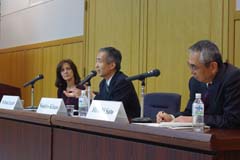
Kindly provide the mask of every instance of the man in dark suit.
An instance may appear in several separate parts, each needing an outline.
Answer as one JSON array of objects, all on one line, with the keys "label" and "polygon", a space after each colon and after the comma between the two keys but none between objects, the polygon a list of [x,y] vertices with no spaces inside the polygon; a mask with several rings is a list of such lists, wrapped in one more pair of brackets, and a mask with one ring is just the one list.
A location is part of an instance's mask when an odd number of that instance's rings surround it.
[{"label": "man in dark suit", "polygon": [[205,108],[204,123],[212,127],[221,128],[240,128],[240,70],[232,65],[227,63],[223,63],[221,55],[217,46],[212,42],[207,40],[203,40],[196,43],[189,48],[189,55],[188,64],[191,71],[192,76],[189,81],[190,97],[186,109],[182,112],[176,113],[175,115],[171,115],[163,112],[159,112],[156,117],[157,117],[157,122],[166,121],[188,122],[192,122],[192,104],[195,98],[195,93],[201,93]]},{"label": "man in dark suit", "polygon": [[105,100],[122,101],[126,112],[129,119],[140,116],[140,106],[138,98],[136,92],[132,83],[126,80],[126,75],[120,71],[121,65],[121,61],[122,57],[120,51],[112,47],[107,47],[105,48],[101,48],[98,53],[96,60],[96,64],[95,67],[98,74],[100,76],[104,78],[100,83],[99,88],[99,93],[95,96],[94,100]]}]

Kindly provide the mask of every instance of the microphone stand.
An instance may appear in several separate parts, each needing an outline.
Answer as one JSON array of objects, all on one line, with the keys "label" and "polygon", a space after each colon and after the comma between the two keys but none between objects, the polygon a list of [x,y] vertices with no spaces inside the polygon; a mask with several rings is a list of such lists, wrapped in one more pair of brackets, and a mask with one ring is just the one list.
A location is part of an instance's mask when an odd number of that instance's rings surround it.
[{"label": "microphone stand", "polygon": [[36,111],[37,107],[34,106],[34,83],[31,83],[31,106],[26,107],[25,109],[28,110],[32,111]]},{"label": "microphone stand", "polygon": [[141,80],[141,103],[140,101],[141,105],[141,112],[140,117],[143,118],[144,114],[144,98],[145,92],[144,94],[145,90],[145,79]]},{"label": "microphone stand", "polygon": [[31,108],[34,108],[34,84],[31,84]]},{"label": "microphone stand", "polygon": [[88,110],[90,108],[90,104],[91,94],[91,84],[90,79],[88,82],[87,80],[87,85],[88,99]]},{"label": "microphone stand", "polygon": [[145,90],[145,78],[141,79],[139,79],[141,82],[141,110],[140,117],[134,118],[130,121],[133,123],[151,123],[152,121],[152,119],[148,117],[144,117],[144,100],[145,92],[144,94]]}]

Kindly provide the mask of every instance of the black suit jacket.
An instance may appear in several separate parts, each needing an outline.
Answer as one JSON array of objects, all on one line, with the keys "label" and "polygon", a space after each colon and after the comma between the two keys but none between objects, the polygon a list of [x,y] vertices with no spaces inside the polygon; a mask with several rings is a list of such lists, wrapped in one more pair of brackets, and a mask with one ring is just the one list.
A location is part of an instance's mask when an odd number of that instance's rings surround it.
[{"label": "black suit jacket", "polygon": [[204,120],[205,124],[213,127],[220,128],[240,128],[240,70],[232,65],[230,64],[224,63],[220,69],[212,83],[212,85],[207,88],[207,85],[198,81],[192,77],[189,82],[190,96],[187,106],[184,112],[181,112],[175,115],[176,116],[182,115],[189,116],[192,114],[192,104],[195,98],[195,93],[202,93],[203,96],[208,89],[208,97],[207,106],[205,103],[205,111]]},{"label": "black suit jacket", "polygon": [[109,89],[109,91],[107,91],[107,87],[106,80],[104,79],[100,82],[99,89],[100,89],[98,94],[96,95],[94,99],[99,100],[105,100],[122,101],[127,115],[129,119],[140,116],[140,106],[138,98],[132,82],[127,81],[126,78],[127,76],[125,75],[121,72],[116,72],[112,78],[110,82]]}]

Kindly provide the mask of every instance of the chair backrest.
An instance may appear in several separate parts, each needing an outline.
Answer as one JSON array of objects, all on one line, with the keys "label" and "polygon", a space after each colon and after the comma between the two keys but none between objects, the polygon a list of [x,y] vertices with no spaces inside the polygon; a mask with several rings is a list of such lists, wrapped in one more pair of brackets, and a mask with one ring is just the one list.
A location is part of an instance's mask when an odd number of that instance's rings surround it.
[{"label": "chair backrest", "polygon": [[160,111],[164,111],[164,112],[172,114],[180,111],[181,97],[181,95],[176,93],[149,93],[144,96],[144,117],[150,117],[154,122],[156,118],[156,114]]}]

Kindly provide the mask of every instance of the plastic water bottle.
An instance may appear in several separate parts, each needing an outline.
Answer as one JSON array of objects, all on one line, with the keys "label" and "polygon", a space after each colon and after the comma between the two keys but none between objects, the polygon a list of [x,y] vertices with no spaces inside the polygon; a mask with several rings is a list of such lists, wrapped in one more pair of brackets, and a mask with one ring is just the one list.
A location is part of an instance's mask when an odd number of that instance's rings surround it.
[{"label": "plastic water bottle", "polygon": [[192,105],[192,118],[193,130],[198,132],[202,132],[204,129],[204,104],[201,99],[201,95],[200,93],[196,93],[195,95],[195,99]]},{"label": "plastic water bottle", "polygon": [[86,117],[88,110],[88,99],[86,95],[86,91],[84,90],[81,91],[81,96],[80,96],[78,101],[79,107],[79,116],[82,117]]}]

